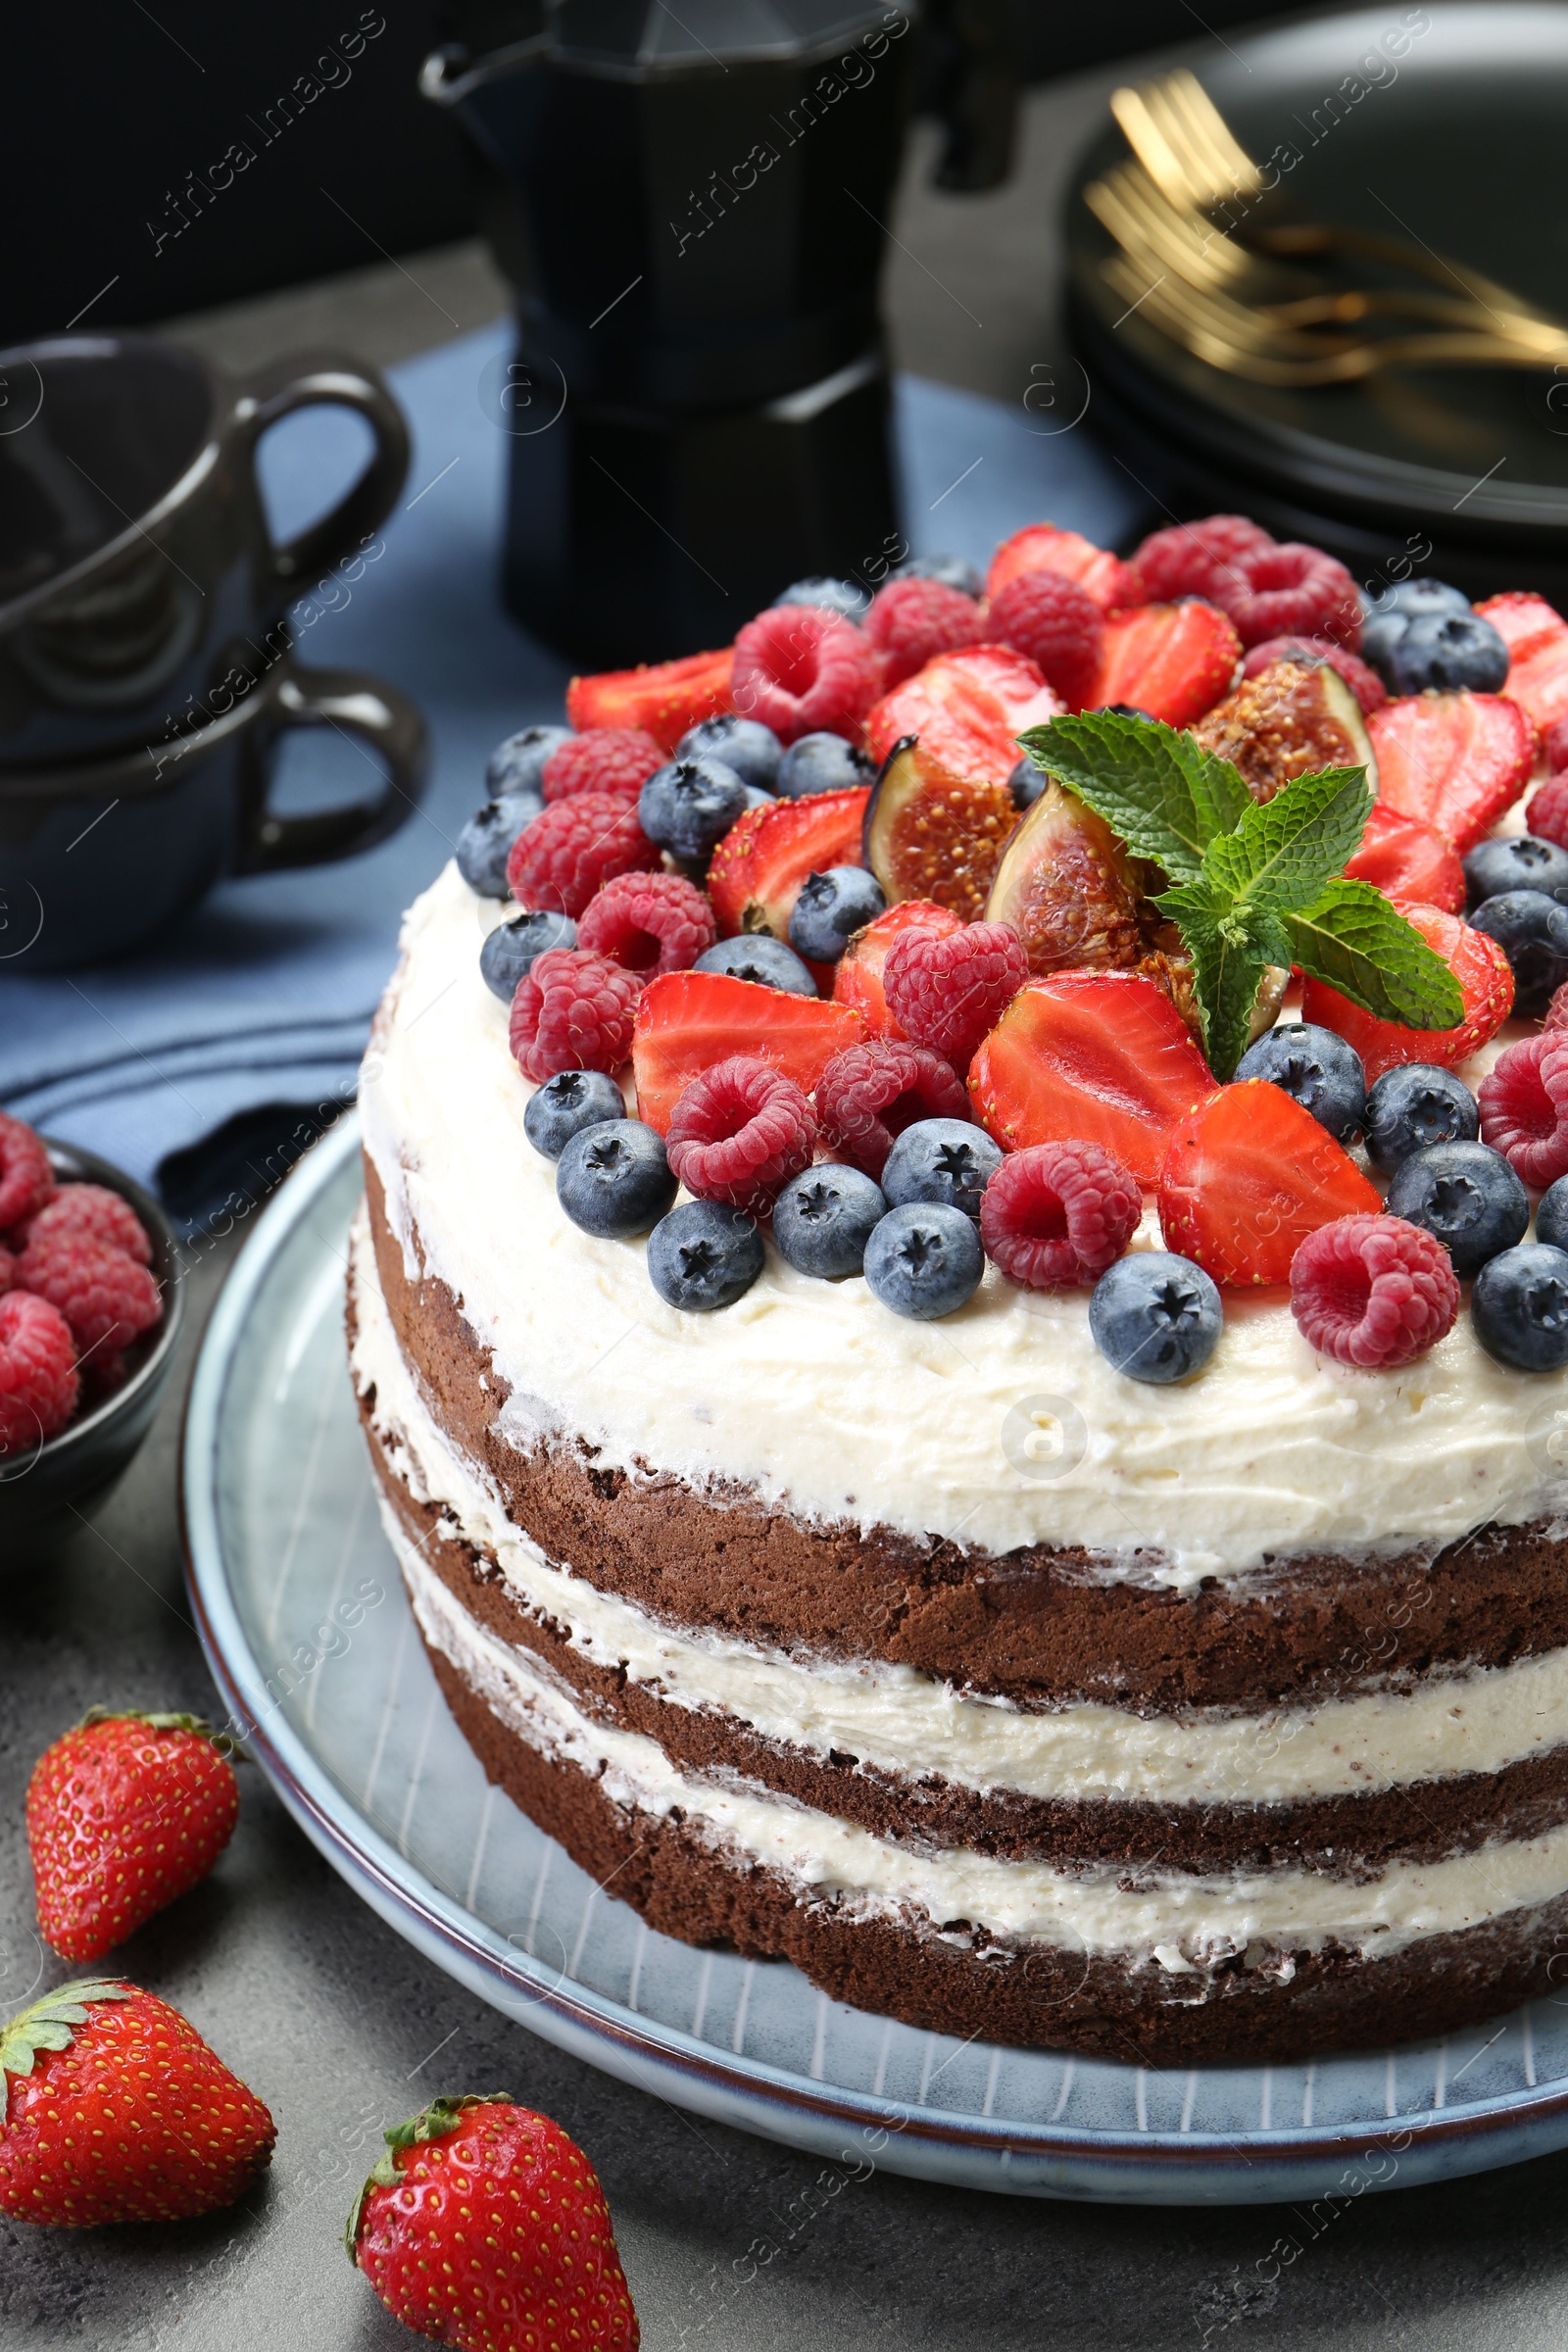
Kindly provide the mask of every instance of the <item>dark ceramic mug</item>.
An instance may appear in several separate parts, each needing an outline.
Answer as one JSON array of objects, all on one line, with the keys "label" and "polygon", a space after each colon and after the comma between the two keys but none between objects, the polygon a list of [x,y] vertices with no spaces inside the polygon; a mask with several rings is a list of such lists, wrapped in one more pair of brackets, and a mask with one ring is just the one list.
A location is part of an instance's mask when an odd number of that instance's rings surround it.
[{"label": "dark ceramic mug", "polygon": [[[235,670],[261,676],[288,647],[285,608],[324,572],[365,544],[391,509],[408,474],[408,426],[376,372],[334,353],[288,358],[237,384],[187,350],[147,336],[71,335],[0,353],[0,769],[34,769],[126,749],[210,720],[213,684]],[[256,446],[268,426],[304,406],[347,406],[368,419],[375,445],[363,473],[328,514],[282,546],[272,541],[256,482]]]},{"label": "dark ceramic mug", "polygon": [[[418,709],[390,686],[355,671],[298,669],[286,655],[208,724],[172,741],[66,767],[0,773],[0,975],[76,969],[124,953],[165,927],[223,875],[251,874],[340,859],[370,848],[400,827],[416,806],[427,777],[427,736]],[[303,815],[273,812],[268,798],[277,743],[289,731],[322,725],[359,738],[377,755],[385,773],[380,791],[368,800]]]}]

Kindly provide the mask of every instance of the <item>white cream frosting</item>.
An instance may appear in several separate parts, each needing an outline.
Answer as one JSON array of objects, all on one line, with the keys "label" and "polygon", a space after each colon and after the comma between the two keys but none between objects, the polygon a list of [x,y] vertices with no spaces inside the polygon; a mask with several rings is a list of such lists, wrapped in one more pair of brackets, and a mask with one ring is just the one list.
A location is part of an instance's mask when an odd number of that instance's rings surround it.
[{"label": "white cream frosting", "polygon": [[1293,1869],[1200,1876],[1114,1867],[1068,1873],[959,1849],[916,1850],[744,1784],[684,1774],[647,1738],[588,1720],[559,1686],[524,1654],[497,1640],[461,1609],[386,1510],[384,1514],[423,1632],[498,1717],[534,1747],[592,1776],[612,1802],[662,1818],[675,1810],[724,1857],[775,1869],[805,1902],[832,1902],[930,1933],[961,1920],[1001,1937],[1036,1940],[1078,1953],[1150,1958],[1177,1978],[1255,1945],[1299,1949],[1333,1938],[1369,1959],[1385,1958],[1423,1938],[1539,1908],[1568,1888],[1568,1826],[1527,1840],[1501,1842],[1432,1864],[1397,1863],[1361,1883]]},{"label": "white cream frosting", "polygon": [[[1429,1355],[1401,1372],[1359,1374],[1315,1357],[1280,1301],[1227,1295],[1225,1332],[1206,1371],[1175,1389],[1144,1386],[1114,1373],[1089,1339],[1086,1296],[1020,1293],[990,1268],[975,1298],[955,1315],[927,1324],[901,1319],[880,1305],[860,1279],[825,1284],[795,1272],[769,1248],[763,1275],[734,1307],[687,1316],[665,1305],[648,1283],[642,1243],[595,1241],[570,1224],[555,1200],[554,1168],[527,1145],[521,1118],[530,1090],[508,1054],[506,1009],[479,978],[477,947],[504,909],[473,895],[451,864],[408,913],[401,967],[361,1082],[366,1137],[406,1251],[416,1228],[427,1267],[450,1287],[513,1395],[514,1424],[586,1434],[606,1466],[754,1486],[763,1502],[806,1519],[934,1535],[1000,1553],[1034,1543],[1087,1546],[1114,1570],[1141,1548],[1144,1572],[1179,1584],[1243,1574],[1283,1553],[1451,1542],[1487,1520],[1517,1524],[1558,1507],[1563,1486],[1547,1448],[1558,1413],[1568,1427],[1568,1374],[1528,1380],[1494,1363],[1475,1342],[1467,1314]],[[1065,1468],[1030,1462],[1013,1435],[1032,1415],[1068,1434]],[[1158,1244],[1148,1219],[1139,1244]]]},{"label": "white cream frosting", "polygon": [[893,1775],[933,1776],[984,1794],[1002,1788],[1040,1798],[1102,1797],[1173,1803],[1270,1802],[1355,1793],[1459,1772],[1486,1773],[1568,1742],[1568,1651],[1556,1650],[1512,1666],[1430,1680],[1408,1691],[1375,1690],[1310,1707],[1245,1715],[1213,1709],[1147,1719],[1109,1705],[1078,1703],[1037,1713],[963,1692],[908,1667],[795,1657],[716,1636],[674,1629],[548,1559],[513,1523],[485,1466],[466,1459],[435,1422],[403,1356],[381,1293],[367,1219],[361,1214],[350,1242],[357,1327],[352,1363],[361,1392],[374,1391],[373,1422],[396,1470],[418,1500],[437,1506],[448,1529],[497,1564],[515,1597],[596,1664],[621,1670],[676,1706],[724,1714],[811,1755],[848,1754]]}]

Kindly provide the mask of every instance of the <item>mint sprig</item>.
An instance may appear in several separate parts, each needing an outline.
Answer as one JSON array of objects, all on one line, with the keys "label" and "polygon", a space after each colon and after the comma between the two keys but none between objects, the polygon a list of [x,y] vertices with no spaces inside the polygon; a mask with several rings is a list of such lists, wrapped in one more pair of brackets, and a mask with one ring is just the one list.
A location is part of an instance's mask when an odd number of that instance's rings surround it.
[{"label": "mint sprig", "polygon": [[1152,902],[1175,924],[1191,956],[1205,1052],[1216,1077],[1228,1079],[1246,1050],[1256,992],[1267,966],[1296,964],[1380,1018],[1415,1028],[1452,1028],[1464,1018],[1462,993],[1448,966],[1378,891],[1343,873],[1361,839],[1374,797],[1363,767],[1322,769],[1299,776],[1259,806],[1233,765],[1164,724],[1100,712],[1057,718],[1020,738],[1032,760],[1094,809],[1136,856],[1160,867],[1170,883]]}]

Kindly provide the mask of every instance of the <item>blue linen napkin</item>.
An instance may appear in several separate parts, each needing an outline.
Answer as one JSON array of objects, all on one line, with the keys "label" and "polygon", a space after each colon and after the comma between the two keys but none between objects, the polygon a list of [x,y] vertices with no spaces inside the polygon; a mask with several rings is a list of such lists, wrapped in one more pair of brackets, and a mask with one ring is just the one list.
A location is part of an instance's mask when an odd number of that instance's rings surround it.
[{"label": "blue linen napkin", "polygon": [[[415,452],[408,489],[358,581],[330,580],[296,608],[301,663],[368,668],[398,684],[421,705],[431,727],[434,770],[424,805],[396,837],[360,858],[330,866],[226,882],[163,941],[125,960],[59,977],[0,976],[0,1102],[57,1137],[97,1151],[160,1192],[190,1226],[250,1205],[349,1099],[371,1014],[394,959],[400,912],[441,866],[481,795],[485,757],[502,737],[530,721],[559,719],[567,667],[507,618],[497,594],[506,441],[482,403],[484,369],[511,349],[511,326],[501,321],[401,365],[390,377],[410,418]],[[1136,484],[1080,430],[1049,431],[1049,415],[907,377],[896,391],[906,536],[916,553],[955,552],[983,567],[997,539],[1045,516],[1111,545],[1146,523],[1152,511]],[[263,484],[275,530],[290,534],[333,500],[361,462],[365,427],[346,412],[309,411],[281,422],[262,446]],[[358,746],[315,732],[286,744],[279,781],[289,808],[359,796]]]}]

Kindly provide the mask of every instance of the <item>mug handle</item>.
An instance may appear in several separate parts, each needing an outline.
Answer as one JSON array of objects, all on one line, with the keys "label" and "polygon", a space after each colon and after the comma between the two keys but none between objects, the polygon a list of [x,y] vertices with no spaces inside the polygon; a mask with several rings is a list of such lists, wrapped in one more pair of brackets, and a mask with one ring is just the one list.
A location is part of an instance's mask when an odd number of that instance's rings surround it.
[{"label": "mug handle", "polygon": [[347,555],[385,519],[407,479],[411,454],[409,427],[400,407],[378,372],[350,358],[325,353],[285,359],[255,373],[239,396],[233,413],[253,458],[257,442],[268,426],[297,410],[314,405],[339,405],[357,410],[369,424],[376,444],[364,472],[336,506],[298,536],[271,550],[275,578],[291,589],[313,574],[319,575]]},{"label": "mug handle", "polygon": [[[418,708],[394,688],[351,669],[299,670],[280,662],[270,685],[270,714],[249,730],[243,754],[241,831],[233,872],[244,875],[299,867],[344,858],[370,849],[399,829],[419,804],[428,778],[428,732]],[[269,805],[272,748],[281,735],[298,729],[330,726],[368,745],[382,762],[385,777],[376,797],[323,811],[298,815],[274,813]]]}]

